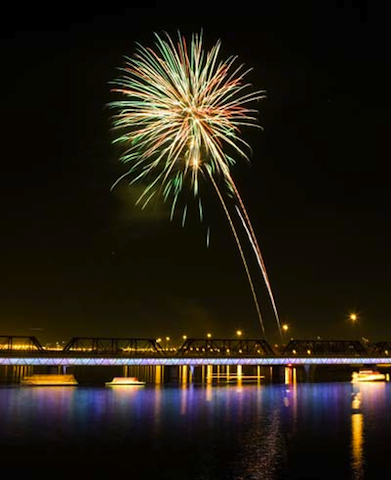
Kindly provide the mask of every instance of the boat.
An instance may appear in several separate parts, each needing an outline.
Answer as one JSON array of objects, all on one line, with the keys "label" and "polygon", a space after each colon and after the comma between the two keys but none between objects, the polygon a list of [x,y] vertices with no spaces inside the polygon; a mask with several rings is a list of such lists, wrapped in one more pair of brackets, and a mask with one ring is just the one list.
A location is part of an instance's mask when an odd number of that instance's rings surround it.
[{"label": "boat", "polygon": [[386,375],[381,373],[377,371],[369,370],[361,370],[358,372],[353,372],[352,377],[352,383],[365,382],[382,381],[386,381]]},{"label": "boat", "polygon": [[105,382],[106,387],[107,386],[142,386],[146,384],[146,382],[144,381],[140,381],[135,377],[114,377],[111,382]]},{"label": "boat", "polygon": [[20,383],[23,385],[38,386],[74,386],[78,385],[78,383],[73,375],[69,374],[35,374],[30,376],[26,376],[22,378]]}]

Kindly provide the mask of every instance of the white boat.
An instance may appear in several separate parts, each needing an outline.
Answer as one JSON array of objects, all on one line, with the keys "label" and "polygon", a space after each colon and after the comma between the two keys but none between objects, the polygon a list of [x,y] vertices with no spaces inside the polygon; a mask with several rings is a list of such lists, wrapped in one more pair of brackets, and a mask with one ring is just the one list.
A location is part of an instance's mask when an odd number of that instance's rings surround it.
[{"label": "white boat", "polygon": [[36,374],[31,376],[26,376],[22,378],[20,383],[23,385],[40,386],[74,386],[78,385],[78,383],[73,375],[65,374]]},{"label": "white boat", "polygon": [[353,372],[352,377],[352,383],[365,382],[382,381],[386,381],[386,375],[381,373],[377,371],[369,370],[361,370],[358,372]]},{"label": "white boat", "polygon": [[147,383],[143,381],[139,381],[136,377],[114,377],[112,381],[110,382],[106,382],[105,385],[108,386],[142,386],[146,384]]}]

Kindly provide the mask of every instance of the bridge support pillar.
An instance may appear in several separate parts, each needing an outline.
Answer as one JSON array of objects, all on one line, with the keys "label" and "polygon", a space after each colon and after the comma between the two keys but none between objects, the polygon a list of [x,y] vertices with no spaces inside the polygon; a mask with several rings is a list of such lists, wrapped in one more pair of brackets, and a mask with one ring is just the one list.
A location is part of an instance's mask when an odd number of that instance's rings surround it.
[{"label": "bridge support pillar", "polygon": [[274,383],[284,383],[285,379],[285,366],[283,365],[275,365],[271,367],[270,366],[271,372],[271,381]]},{"label": "bridge support pillar", "polygon": [[169,382],[167,383],[174,382],[178,382],[179,372],[178,366],[165,366],[164,371],[164,382]]},{"label": "bridge support pillar", "polygon": [[183,366],[179,366],[179,383],[183,384],[187,384],[189,381],[190,371],[190,367],[189,367],[186,365],[181,365]]},{"label": "bridge support pillar", "polygon": [[290,365],[285,367],[285,384],[296,384],[297,382],[297,372],[296,368]]},{"label": "bridge support pillar", "polygon": [[164,369],[165,367],[161,365],[156,365],[158,366],[154,367],[154,378],[155,384],[160,384],[163,382],[164,376]]},{"label": "bridge support pillar", "polygon": [[304,381],[307,382],[313,382],[314,380],[316,365],[304,365]]}]

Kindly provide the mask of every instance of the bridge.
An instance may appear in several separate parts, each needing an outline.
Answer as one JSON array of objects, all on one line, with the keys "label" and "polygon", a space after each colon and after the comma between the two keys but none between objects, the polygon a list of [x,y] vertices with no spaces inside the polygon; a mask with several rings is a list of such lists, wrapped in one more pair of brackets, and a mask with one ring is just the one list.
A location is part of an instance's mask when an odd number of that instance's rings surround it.
[{"label": "bridge", "polygon": [[189,338],[178,347],[164,348],[157,340],[149,338],[123,338],[73,337],[64,347],[52,348],[45,348],[35,336],[25,336],[3,335],[0,339],[0,365],[41,366],[171,366],[235,365],[272,366],[350,365],[391,365],[391,342],[386,341],[365,345],[357,340],[292,340],[281,349],[273,349],[265,340],[259,339]]}]

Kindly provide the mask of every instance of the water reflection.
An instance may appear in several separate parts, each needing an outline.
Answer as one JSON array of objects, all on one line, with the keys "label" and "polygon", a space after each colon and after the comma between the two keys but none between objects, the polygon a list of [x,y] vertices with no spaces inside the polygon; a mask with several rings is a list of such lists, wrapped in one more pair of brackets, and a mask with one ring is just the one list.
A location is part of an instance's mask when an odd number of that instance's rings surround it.
[{"label": "water reflection", "polygon": [[[391,451],[391,393],[390,384],[370,384],[355,386],[348,384],[294,384],[268,385],[228,384],[223,381],[217,386],[212,383],[199,386],[184,383],[175,387],[157,386],[140,389],[127,388],[121,389],[86,387],[69,388],[65,387],[0,388],[0,445],[6,446],[8,452],[20,455],[23,462],[35,461],[37,466],[43,455],[48,462],[60,462],[65,449],[75,465],[87,461],[93,465],[97,459],[112,466],[118,464],[118,458],[126,458],[126,465],[132,465],[132,479],[154,478],[175,480],[226,479],[244,480],[292,478],[345,479],[378,478],[370,474],[374,468],[386,468]],[[152,456],[154,462],[139,462],[147,454]],[[378,453],[380,444],[385,454]]]},{"label": "water reflection", "polygon": [[352,478],[359,480],[366,478],[367,473],[366,468],[365,435],[365,423],[368,422],[372,429],[374,425],[378,422],[379,414],[383,409],[387,409],[387,402],[386,398],[387,388],[386,382],[364,382],[362,383],[355,383],[353,386],[351,410],[352,408],[351,419],[351,466]]},{"label": "water reflection", "polygon": [[353,479],[358,480],[365,478],[364,471],[364,418],[362,413],[352,413],[351,418],[351,453],[352,459],[351,464]]},{"label": "water reflection", "polygon": [[[245,403],[244,408],[248,409],[252,402],[257,406],[252,415],[253,420],[246,430],[245,434],[241,439],[241,444],[237,455],[239,459],[235,469],[235,479],[242,480],[248,479],[257,480],[263,479],[267,480],[287,478],[301,478],[300,475],[296,475],[290,465],[289,458],[289,451],[298,439],[294,437],[297,433],[297,404],[297,384],[280,386],[270,388],[263,386],[256,389],[252,387],[251,393],[245,388]],[[313,473],[309,478],[324,478]],[[249,403],[249,396],[254,398]],[[308,465],[308,460],[303,463]],[[246,421],[244,416],[242,421]]]},{"label": "water reflection", "polygon": [[239,460],[235,469],[237,480],[247,479],[260,480],[271,480],[276,478],[280,478],[279,474],[286,460],[287,448],[286,442],[282,432],[281,423],[281,409],[277,406],[268,412],[268,418],[257,417],[255,422],[247,431],[242,440],[238,453]]}]

